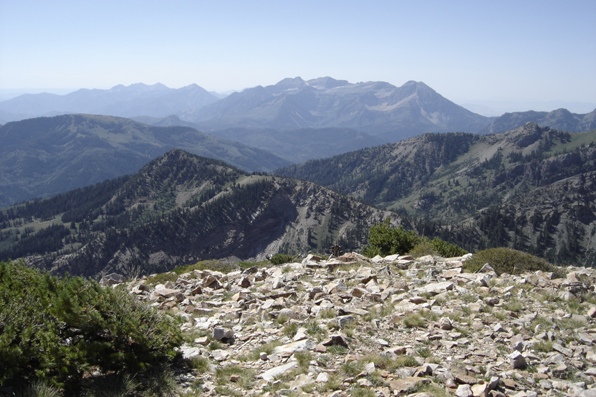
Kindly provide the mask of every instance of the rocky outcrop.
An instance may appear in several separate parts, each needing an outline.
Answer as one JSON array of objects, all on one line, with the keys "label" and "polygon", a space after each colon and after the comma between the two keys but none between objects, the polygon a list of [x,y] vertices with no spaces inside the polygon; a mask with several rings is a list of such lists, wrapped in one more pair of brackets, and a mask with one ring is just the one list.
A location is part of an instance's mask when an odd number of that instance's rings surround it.
[{"label": "rocky outcrop", "polygon": [[173,273],[147,277],[127,283],[126,288],[139,299],[181,316],[182,328],[190,341],[180,351],[196,367],[193,371],[180,375],[178,380],[182,391],[208,395],[321,395],[336,396],[359,395],[390,396],[394,395],[517,396],[591,396],[596,394],[596,327],[595,270],[569,267],[565,278],[554,279],[552,274],[541,271],[519,275],[497,274],[488,266],[473,274],[462,272],[463,265],[468,256],[453,258],[395,256],[371,259],[353,253],[337,258],[323,259],[310,255],[300,262],[276,267],[256,267],[224,273],[212,270],[192,270],[179,276]]}]

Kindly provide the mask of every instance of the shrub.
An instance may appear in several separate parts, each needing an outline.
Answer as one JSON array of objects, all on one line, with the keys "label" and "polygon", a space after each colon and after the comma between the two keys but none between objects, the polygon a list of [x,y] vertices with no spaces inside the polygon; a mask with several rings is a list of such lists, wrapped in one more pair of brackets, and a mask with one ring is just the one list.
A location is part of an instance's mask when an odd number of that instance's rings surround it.
[{"label": "shrub", "polygon": [[420,243],[416,244],[409,252],[409,256],[410,255],[414,257],[417,258],[428,255],[439,256],[439,253],[428,239],[423,239]]},{"label": "shrub", "polygon": [[468,252],[456,245],[449,243],[438,238],[429,239],[425,237],[420,237],[415,231],[407,231],[402,227],[395,228],[390,225],[389,218],[385,222],[371,227],[369,231],[369,238],[368,245],[363,249],[363,254],[370,257],[378,255],[385,256],[395,254],[403,254],[408,253],[414,256],[435,255],[446,257],[462,256]]},{"label": "shrub", "polygon": [[462,248],[457,245],[447,242],[439,238],[435,237],[430,242],[433,248],[438,252],[440,256],[447,258],[448,257],[455,257],[462,256],[468,253],[465,249]]},{"label": "shrub", "polygon": [[173,361],[177,354],[176,349],[182,342],[182,337],[177,323],[171,318],[146,305],[140,303],[124,291],[101,287],[97,282],[77,277],[58,278],[15,263],[0,263],[0,368],[0,384],[9,385],[31,384],[40,381],[52,386],[64,388],[66,394],[74,394],[80,387],[81,381],[95,369],[102,373],[141,374],[156,366]]},{"label": "shrub", "polygon": [[279,265],[287,263],[290,263],[294,261],[294,256],[287,254],[278,253],[273,256],[270,260],[271,263],[275,265]]},{"label": "shrub", "polygon": [[445,258],[462,256],[468,253],[467,251],[456,245],[445,241],[437,237],[430,239],[423,237],[409,252],[409,254],[415,257],[420,257],[426,255],[437,255]]},{"label": "shrub", "polygon": [[404,254],[410,251],[414,246],[420,242],[420,237],[413,231],[407,231],[402,227],[392,227],[388,218],[385,222],[372,226],[369,231],[368,246],[363,249],[363,254],[370,257],[378,255],[385,256],[395,254]]},{"label": "shrub", "polygon": [[464,271],[471,272],[475,272],[481,269],[483,265],[488,263],[495,271],[499,275],[506,273],[518,275],[525,272],[529,272],[541,270],[547,272],[552,272],[555,277],[564,277],[564,273],[563,269],[551,264],[545,260],[531,254],[508,248],[493,248],[480,251],[464,262]]}]

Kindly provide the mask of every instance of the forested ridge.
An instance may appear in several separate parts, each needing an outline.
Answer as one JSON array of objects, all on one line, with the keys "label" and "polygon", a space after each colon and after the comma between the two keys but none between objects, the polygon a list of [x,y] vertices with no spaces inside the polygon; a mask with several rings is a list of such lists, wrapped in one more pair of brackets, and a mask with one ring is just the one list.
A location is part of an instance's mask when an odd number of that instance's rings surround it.
[{"label": "forested ridge", "polygon": [[397,223],[399,218],[391,213],[378,210],[313,184],[264,174],[248,174],[219,161],[199,157],[180,150],[173,150],[149,163],[136,174],[59,195],[48,199],[36,200],[0,210],[0,260],[23,258],[31,265],[58,274],[67,273],[94,277],[110,272],[119,272],[130,276],[165,271],[181,264],[193,263],[199,260],[233,256],[246,259],[267,256],[278,252],[302,253],[312,249],[323,253],[338,242],[346,249],[357,249],[366,243],[368,228],[389,216]]},{"label": "forested ridge", "polygon": [[522,127],[505,133],[485,136],[459,133],[427,134],[408,140],[288,167],[277,172],[281,175],[309,180],[376,206],[392,210],[409,219],[419,232],[431,236],[438,236],[473,251],[485,248],[507,246],[533,253],[560,264],[596,265],[596,242],[593,236],[596,232],[596,131],[574,134],[528,123]]}]

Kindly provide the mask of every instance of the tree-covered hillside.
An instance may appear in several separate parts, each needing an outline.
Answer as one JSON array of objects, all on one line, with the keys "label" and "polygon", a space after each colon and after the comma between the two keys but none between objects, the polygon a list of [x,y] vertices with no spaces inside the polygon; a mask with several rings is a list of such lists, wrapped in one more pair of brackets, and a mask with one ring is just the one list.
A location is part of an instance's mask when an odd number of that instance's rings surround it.
[{"label": "tree-covered hillside", "polygon": [[0,260],[23,258],[32,265],[59,273],[95,276],[114,271],[129,275],[135,275],[167,270],[177,265],[193,263],[199,260],[234,256],[243,259],[260,258],[280,252],[295,254],[314,250],[324,252],[337,242],[346,249],[357,249],[366,243],[368,228],[389,216],[397,224],[399,218],[394,214],[376,209],[311,183],[259,174],[251,175],[218,161],[195,156],[180,150],[173,150],[149,163],[136,174],[66,193],[47,199],[28,202],[0,211]]},{"label": "tree-covered hillside", "polygon": [[486,247],[510,246],[540,255],[552,261],[563,263],[574,263],[592,266],[596,265],[596,240],[592,237],[596,228],[596,131],[572,134],[529,123],[522,127],[505,133],[483,136],[468,134],[429,134],[396,143],[349,153],[324,160],[312,161],[280,170],[278,174],[310,180],[351,196],[411,218],[421,233],[435,235],[459,244],[472,251]]}]

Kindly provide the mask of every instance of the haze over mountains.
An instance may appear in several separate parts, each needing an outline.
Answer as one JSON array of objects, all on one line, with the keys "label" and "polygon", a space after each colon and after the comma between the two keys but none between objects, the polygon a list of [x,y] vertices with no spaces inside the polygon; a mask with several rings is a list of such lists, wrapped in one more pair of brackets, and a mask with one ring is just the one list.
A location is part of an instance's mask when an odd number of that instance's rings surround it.
[{"label": "haze over mountains", "polygon": [[[594,111],[588,115],[579,115],[560,110],[553,113],[537,112],[508,113],[498,118],[482,116],[469,111],[445,98],[422,82],[410,81],[398,87],[385,82],[365,82],[353,83],[328,77],[306,80],[297,77],[284,79],[274,85],[249,88],[225,97],[209,92],[195,84],[173,90],[161,84],[147,85],[140,83],[128,86],[118,85],[108,90],[82,89],[65,95],[43,94],[28,94],[0,102],[0,122],[15,121],[34,117],[73,113],[89,113],[134,118],[142,122],[159,125],[187,125],[215,134],[225,129],[228,138],[242,139],[246,131],[295,130],[331,128],[349,129],[368,134],[384,142],[392,142],[427,132],[500,132],[515,128],[529,121],[570,131],[589,130],[594,124]],[[230,132],[237,129],[243,130],[235,135]]]},{"label": "haze over mountains", "polygon": [[265,87],[260,86],[235,93],[217,102],[199,109],[186,117],[193,120],[206,130],[218,130],[242,125],[246,127],[287,129],[336,127],[356,129],[381,138],[386,141],[392,141],[430,131],[477,131],[488,124],[488,118],[472,113],[444,98],[423,83],[411,81],[398,88],[385,82],[370,82],[353,84],[328,77],[306,81],[298,77],[291,79],[285,79],[274,85]]},{"label": "haze over mountains", "polygon": [[288,164],[285,160],[259,149],[207,135],[188,127],[173,126],[169,127],[155,127],[120,117],[83,115],[64,115],[31,119],[5,124],[0,129],[0,208],[21,201],[43,196],[48,196],[138,171],[144,164],[172,149],[179,148],[207,157],[219,159],[247,171],[267,172]]},{"label": "haze over mountains", "polygon": [[551,112],[529,112],[509,113],[497,118],[484,117],[469,111],[445,98],[422,82],[410,81],[399,87],[383,82],[367,82],[353,83],[328,77],[306,80],[297,77],[285,79],[273,85],[249,88],[222,98],[194,84],[178,89],[171,89],[161,84],[147,85],[138,83],[127,87],[120,85],[108,90],[84,89],[65,95],[40,94],[20,96],[0,103],[0,123],[34,117],[70,113],[89,113],[133,118],[138,121],[158,126],[184,126],[271,152],[291,162],[302,162],[310,159],[327,157],[353,150],[396,141],[428,132],[463,132],[482,133],[503,132],[530,122],[572,132],[586,131],[596,127],[596,111],[585,115],[574,114],[562,109]]},{"label": "haze over mountains", "polygon": [[202,107],[219,99],[216,95],[207,91],[195,84],[177,89],[171,89],[162,84],[147,85],[139,83],[128,86],[118,85],[108,90],[94,89],[81,89],[65,95],[59,95],[46,93],[38,94],[25,94],[0,103],[0,120],[9,121],[15,121],[35,117],[74,113],[84,113],[128,117],[146,115],[157,117],[164,117]]}]

